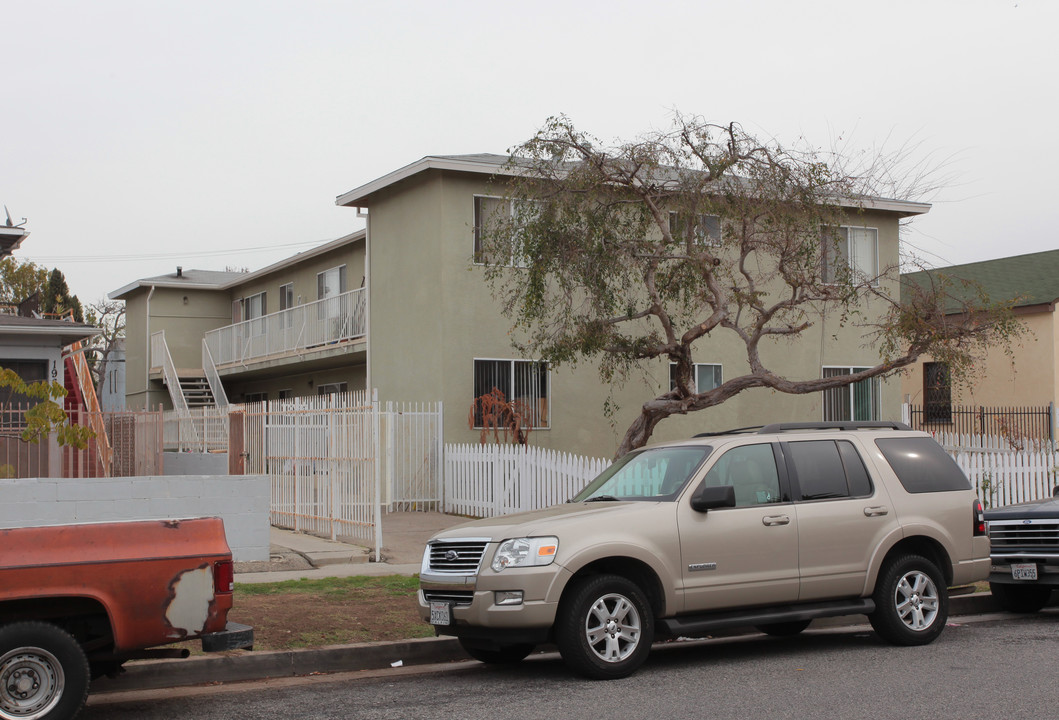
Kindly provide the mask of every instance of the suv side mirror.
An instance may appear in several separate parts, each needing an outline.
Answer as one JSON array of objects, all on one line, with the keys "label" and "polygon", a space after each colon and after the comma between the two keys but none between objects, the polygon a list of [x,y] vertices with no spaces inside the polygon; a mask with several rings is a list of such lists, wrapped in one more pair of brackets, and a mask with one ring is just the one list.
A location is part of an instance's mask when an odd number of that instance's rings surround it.
[{"label": "suv side mirror", "polygon": [[723,486],[701,487],[694,493],[691,499],[691,506],[693,510],[705,513],[711,508],[730,507],[736,507],[734,486],[728,485]]}]

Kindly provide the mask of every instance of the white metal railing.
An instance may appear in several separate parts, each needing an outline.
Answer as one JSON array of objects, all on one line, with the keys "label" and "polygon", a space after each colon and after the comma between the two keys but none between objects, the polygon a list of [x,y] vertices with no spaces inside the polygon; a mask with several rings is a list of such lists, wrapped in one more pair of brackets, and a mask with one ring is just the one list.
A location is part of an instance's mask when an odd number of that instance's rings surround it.
[{"label": "white metal railing", "polygon": [[226,410],[229,404],[228,399],[211,353],[205,340],[202,341],[202,365],[203,371],[211,391],[214,401],[214,405],[219,408]]},{"label": "white metal railing", "polygon": [[162,367],[164,383],[167,387],[175,410],[187,412],[188,406],[181,387],[178,374],[167,345],[164,330],[151,334],[151,367]]},{"label": "white metal railing", "polygon": [[228,450],[229,407],[203,407],[189,409],[182,411],[165,411],[163,418],[163,431],[162,442],[165,450],[187,452],[224,452]]},{"label": "white metal railing", "polygon": [[364,289],[360,288],[326,299],[309,303],[206,332],[205,341],[217,366],[248,362],[273,356],[315,348],[364,336],[366,324],[366,297]]}]

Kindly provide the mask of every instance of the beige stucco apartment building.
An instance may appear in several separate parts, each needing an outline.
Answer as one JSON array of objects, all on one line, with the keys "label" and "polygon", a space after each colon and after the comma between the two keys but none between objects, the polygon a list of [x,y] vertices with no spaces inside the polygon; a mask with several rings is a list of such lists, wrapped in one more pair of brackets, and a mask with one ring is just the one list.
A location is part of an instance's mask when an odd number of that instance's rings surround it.
[{"label": "beige stucco apartment building", "polygon": [[[367,220],[365,229],[252,273],[215,273],[193,270],[138,280],[110,294],[128,302],[128,406],[149,407],[171,403],[160,361],[151,357],[151,338],[163,331],[175,367],[182,376],[203,375],[211,359],[230,402],[309,395],[341,389],[377,388],[381,401],[443,401],[445,442],[477,442],[480,433],[467,423],[473,397],[495,385],[532,405],[537,426],[529,435],[533,445],[609,458],[642,403],[669,388],[669,363],[660,361],[621,387],[604,387],[593,365],[550,368],[513,353],[510,323],[501,313],[473,253],[476,208],[501,191],[489,181],[507,159],[497,155],[429,156],[341,195],[336,202]],[[797,397],[754,389],[717,408],[663,422],[655,435],[660,439],[776,421],[835,419],[900,419],[900,380],[869,381],[859,387]],[[875,365],[880,357],[855,326],[840,327],[836,317],[816,317],[811,328],[794,342],[780,341],[763,349],[764,360],[791,377],[812,378]],[[899,219],[928,211],[925,204],[877,201],[850,222],[863,246],[847,256],[870,257],[875,268],[897,267]],[[743,343],[728,342],[719,335],[695,347],[699,383],[718,383],[747,371]],[[882,281],[882,289],[893,296],[899,291],[895,273]],[[868,315],[884,311],[877,299],[861,308]],[[618,409],[608,418],[603,411],[608,397]],[[213,358],[203,358],[203,343]]]}]

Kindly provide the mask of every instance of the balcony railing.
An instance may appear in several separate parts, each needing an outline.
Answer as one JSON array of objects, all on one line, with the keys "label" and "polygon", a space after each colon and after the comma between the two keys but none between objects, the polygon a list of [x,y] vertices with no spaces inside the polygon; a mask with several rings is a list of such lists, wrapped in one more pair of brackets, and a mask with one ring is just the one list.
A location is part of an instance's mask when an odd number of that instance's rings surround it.
[{"label": "balcony railing", "polygon": [[237,363],[243,364],[276,356],[304,351],[365,336],[366,296],[362,287],[330,298],[288,309],[207,332],[205,341],[216,365],[222,367]]}]

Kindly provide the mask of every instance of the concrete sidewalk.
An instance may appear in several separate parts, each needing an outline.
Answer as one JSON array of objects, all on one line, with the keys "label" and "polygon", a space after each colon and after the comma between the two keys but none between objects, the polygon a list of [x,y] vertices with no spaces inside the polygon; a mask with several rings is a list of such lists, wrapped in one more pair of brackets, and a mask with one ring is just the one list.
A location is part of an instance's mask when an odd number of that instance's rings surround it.
[{"label": "concrete sidewalk", "polygon": [[334,541],[307,534],[273,527],[270,532],[270,561],[258,563],[236,563],[236,583],[258,583],[309,578],[373,576],[396,574],[411,575],[419,572],[426,543],[432,535],[439,531],[467,521],[467,518],[432,512],[397,512],[384,515],[382,519],[382,535],[381,562],[374,562],[374,552],[367,547],[345,542]]}]

